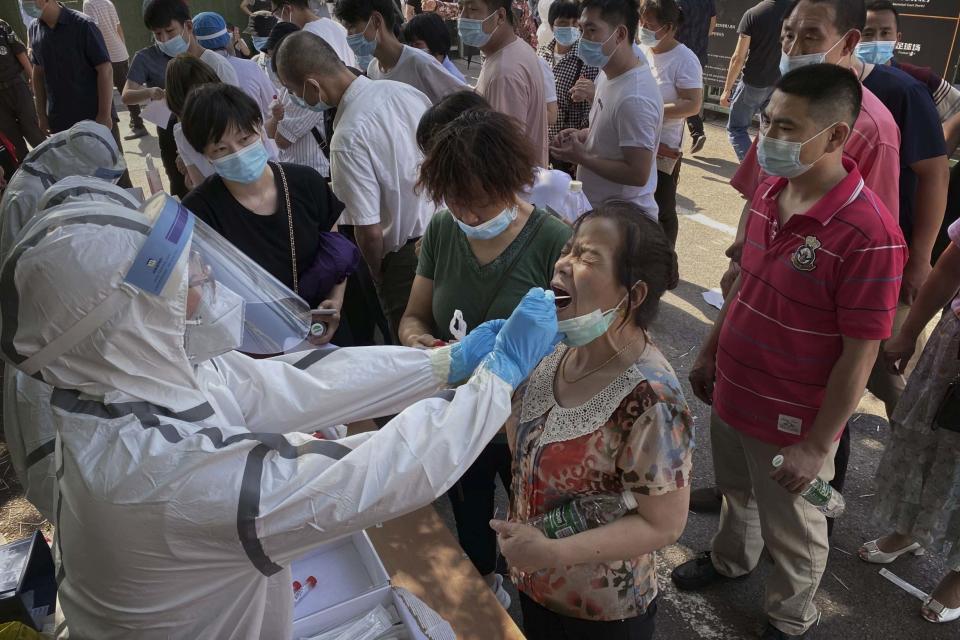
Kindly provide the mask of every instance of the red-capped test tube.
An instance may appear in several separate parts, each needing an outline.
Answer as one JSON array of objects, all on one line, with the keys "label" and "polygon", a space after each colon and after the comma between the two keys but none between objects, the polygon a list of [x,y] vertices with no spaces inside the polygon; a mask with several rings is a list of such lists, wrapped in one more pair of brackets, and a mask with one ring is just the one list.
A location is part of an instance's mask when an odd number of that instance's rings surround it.
[{"label": "red-capped test tube", "polygon": [[301,584],[298,580],[293,582],[294,600],[294,604],[300,602],[306,594],[316,586],[318,580],[313,576],[309,576],[306,581],[306,585]]}]

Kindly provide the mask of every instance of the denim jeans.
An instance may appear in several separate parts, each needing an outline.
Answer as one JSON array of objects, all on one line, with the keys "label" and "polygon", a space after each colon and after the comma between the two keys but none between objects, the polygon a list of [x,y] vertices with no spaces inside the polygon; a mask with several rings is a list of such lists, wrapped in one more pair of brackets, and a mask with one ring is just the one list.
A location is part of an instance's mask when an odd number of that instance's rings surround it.
[{"label": "denim jeans", "polygon": [[757,88],[747,84],[741,80],[738,85],[732,97],[727,131],[731,143],[739,160],[742,161],[748,152],[752,142],[748,132],[754,116],[765,106],[773,90],[773,86]]}]

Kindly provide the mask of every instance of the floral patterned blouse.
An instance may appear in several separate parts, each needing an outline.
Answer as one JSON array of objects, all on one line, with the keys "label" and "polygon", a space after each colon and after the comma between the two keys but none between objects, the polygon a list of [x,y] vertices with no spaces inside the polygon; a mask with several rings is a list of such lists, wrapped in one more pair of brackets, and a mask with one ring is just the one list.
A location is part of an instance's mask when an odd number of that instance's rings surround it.
[{"label": "floral patterned blouse", "polygon": [[[559,407],[553,393],[554,378],[566,347],[562,345],[542,361],[525,385],[515,393],[512,419],[508,423],[508,435],[513,451],[513,495],[510,518],[522,522],[586,495],[618,493],[628,490],[645,495],[662,495],[688,486],[692,464],[693,422],[676,375],[660,351],[651,344],[631,367],[585,404],[571,408]],[[620,620],[642,615],[658,593],[653,553],[621,561],[561,567],[525,574],[513,571],[512,579],[527,596],[553,612],[569,617],[600,621]]]}]

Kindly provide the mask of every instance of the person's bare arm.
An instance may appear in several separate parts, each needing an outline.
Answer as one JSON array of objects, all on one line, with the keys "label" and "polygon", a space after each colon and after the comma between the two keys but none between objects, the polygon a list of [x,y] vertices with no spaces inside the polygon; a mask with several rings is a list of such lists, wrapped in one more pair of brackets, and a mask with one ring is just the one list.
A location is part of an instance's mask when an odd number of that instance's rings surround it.
[{"label": "person's bare arm", "polygon": [[679,119],[688,117],[699,114],[703,103],[703,88],[695,89],[677,89],[677,99],[672,103],[664,104],[664,118],[669,119]]},{"label": "person's bare arm", "polygon": [[111,130],[113,126],[112,114],[113,84],[113,71],[112,66],[108,61],[96,66],[97,78],[98,104],[98,110],[96,121]]},{"label": "person's bare arm", "polygon": [[715,32],[717,21],[717,16],[712,16],[714,17],[711,17],[709,26],[708,35],[713,35]]},{"label": "person's bare arm", "polygon": [[557,102],[551,102],[547,104],[547,120],[549,125],[554,125],[557,123],[559,114]]},{"label": "person's bare arm", "polygon": [[712,405],[713,399],[713,391],[716,374],[716,355],[718,348],[720,334],[731,304],[739,292],[742,280],[738,274],[725,300],[723,306],[708,336],[704,342],[688,376],[694,395],[706,404]]},{"label": "person's bare arm", "polygon": [[909,249],[909,257],[904,270],[901,292],[901,301],[908,305],[912,303],[932,269],[930,262],[933,247],[940,230],[945,212],[949,182],[949,164],[946,156],[939,156],[914,163],[910,165],[917,177],[917,186],[914,207],[913,234]]},{"label": "person's bare arm", "polygon": [[382,281],[382,262],[384,253],[383,248],[383,233],[381,224],[374,224],[370,225],[358,225],[354,227],[357,244],[374,281],[378,283]]},{"label": "person's bare arm", "polygon": [[947,157],[951,157],[960,145],[960,111],[948,119],[943,123],[944,134],[946,143]]},{"label": "person's bare arm", "polygon": [[530,573],[546,568],[619,561],[651,553],[677,541],[686,525],[689,503],[689,486],[679,490],[657,496],[650,496],[634,493],[638,506],[637,512],[625,516],[609,524],[564,538],[548,539],[540,530],[526,524],[514,522],[492,521],[491,526],[498,534],[501,551],[511,567]]},{"label": "person's bare arm", "polygon": [[125,34],[123,30],[122,25],[118,19],[115,25],[116,31],[121,41],[125,44]]},{"label": "person's bare arm", "polygon": [[432,308],[433,280],[417,275],[414,280],[405,312],[399,324],[398,334],[402,345],[413,347],[433,347],[437,339],[432,335],[433,315]]},{"label": "person's bare arm", "polygon": [[734,85],[741,73],[746,62],[748,56],[751,37],[744,34],[740,34],[736,47],[729,63],[727,75],[720,101],[721,106],[730,108],[730,100]]},{"label": "person's bare arm", "polygon": [[145,103],[151,100],[161,100],[165,99],[165,94],[164,90],[157,87],[147,87],[127,79],[121,94],[121,101],[126,105],[140,104]]},{"label": "person's bare arm", "polygon": [[623,160],[613,160],[590,155],[584,153],[577,163],[587,168],[603,178],[619,184],[640,187],[645,186],[649,180],[650,172],[655,156],[653,151],[634,147],[621,147],[624,158]]},{"label": "person's bare arm", "polygon": [[837,437],[858,405],[863,395],[869,375],[876,361],[880,344],[880,340],[859,340],[844,336],[842,354],[833,367],[826,383],[826,393],[822,404],[807,435],[801,442],[780,449],[785,461],[775,471],[771,469],[771,477],[776,480],[787,490],[793,493],[801,493],[817,476]]},{"label": "person's bare arm", "polygon": [[251,0],[242,0],[240,6],[241,11],[248,16],[253,15],[249,7]]}]

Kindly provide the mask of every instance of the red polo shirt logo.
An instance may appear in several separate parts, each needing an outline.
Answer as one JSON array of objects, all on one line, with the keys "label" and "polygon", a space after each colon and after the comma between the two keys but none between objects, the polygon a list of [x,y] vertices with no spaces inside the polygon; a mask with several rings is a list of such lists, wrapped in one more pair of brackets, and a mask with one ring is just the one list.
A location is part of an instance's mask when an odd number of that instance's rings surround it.
[{"label": "red polo shirt logo", "polygon": [[791,259],[792,265],[797,269],[801,271],[813,271],[816,267],[816,252],[823,244],[814,236],[806,236],[804,243],[794,253]]}]

